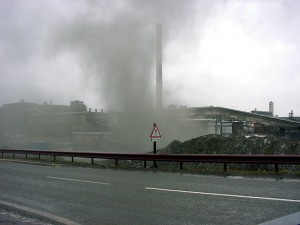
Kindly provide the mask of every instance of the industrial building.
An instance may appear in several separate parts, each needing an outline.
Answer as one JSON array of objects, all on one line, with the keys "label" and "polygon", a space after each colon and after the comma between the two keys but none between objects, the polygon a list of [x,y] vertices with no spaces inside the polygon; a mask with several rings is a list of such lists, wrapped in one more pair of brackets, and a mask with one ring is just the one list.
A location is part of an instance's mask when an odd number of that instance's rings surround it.
[{"label": "industrial building", "polygon": [[[47,104],[38,104],[26,102],[23,100],[18,103],[7,104],[0,108],[0,147],[10,147],[5,145],[7,139],[17,139],[21,137],[26,137],[26,142],[43,141],[54,141],[60,139],[67,139],[71,144],[73,149],[78,150],[121,151],[139,150],[146,151],[150,146],[149,134],[154,118],[160,126],[163,138],[160,144],[162,147],[175,139],[183,141],[192,138],[208,134],[218,134],[226,136],[232,135],[271,135],[282,136],[300,139],[300,121],[292,117],[282,118],[250,112],[246,112],[227,108],[208,106],[209,107],[172,108],[163,110],[158,113],[154,110],[153,112],[108,112],[92,110],[88,110],[82,101],[77,100],[70,102],[70,106]],[[149,117],[150,113],[154,117]],[[30,147],[28,144],[24,147]]]}]

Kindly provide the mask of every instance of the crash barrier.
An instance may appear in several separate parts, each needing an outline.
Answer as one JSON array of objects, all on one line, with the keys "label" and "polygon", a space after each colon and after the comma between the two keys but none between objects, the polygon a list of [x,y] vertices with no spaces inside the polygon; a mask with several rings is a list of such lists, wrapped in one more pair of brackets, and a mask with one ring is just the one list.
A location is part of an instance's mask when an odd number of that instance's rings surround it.
[{"label": "crash barrier", "polygon": [[28,155],[38,155],[40,160],[42,155],[54,156],[54,162],[57,156],[70,157],[72,158],[72,162],[74,162],[74,157],[83,158],[90,158],[93,165],[95,158],[100,159],[111,159],[115,160],[115,166],[118,166],[118,161],[123,160],[133,160],[144,161],[144,167],[147,168],[147,161],[152,161],[179,162],[181,171],[183,168],[183,162],[211,163],[224,163],[224,171],[227,171],[227,164],[274,164],[275,172],[279,172],[278,164],[300,164],[300,155],[253,155],[231,154],[135,154],[113,153],[85,152],[78,152],[50,150],[42,150],[20,149],[9,149],[1,148],[0,151],[3,158],[5,152],[13,155],[14,158],[16,154],[25,154],[26,159]]}]

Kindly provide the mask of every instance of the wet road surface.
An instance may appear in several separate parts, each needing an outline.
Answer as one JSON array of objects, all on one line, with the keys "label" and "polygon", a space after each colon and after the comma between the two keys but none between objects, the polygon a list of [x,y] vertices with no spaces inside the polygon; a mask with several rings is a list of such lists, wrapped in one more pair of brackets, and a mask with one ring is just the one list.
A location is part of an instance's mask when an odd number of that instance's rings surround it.
[{"label": "wet road surface", "polygon": [[283,179],[230,176],[214,176],[146,171],[117,170],[111,169],[90,168],[66,165],[34,165],[4,161],[0,161],[0,201],[4,202],[0,208],[7,207],[4,203],[10,203],[48,216],[47,222],[59,223],[59,219],[76,224],[173,224],[257,224],[265,222],[300,211],[300,179]]}]

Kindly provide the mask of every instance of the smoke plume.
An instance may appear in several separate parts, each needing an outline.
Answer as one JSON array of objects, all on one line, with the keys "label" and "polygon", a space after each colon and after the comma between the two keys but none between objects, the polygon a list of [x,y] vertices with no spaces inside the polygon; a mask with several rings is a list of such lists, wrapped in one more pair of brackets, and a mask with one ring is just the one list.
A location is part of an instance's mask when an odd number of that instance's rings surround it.
[{"label": "smoke plume", "polygon": [[59,28],[53,42],[57,54],[64,52],[75,54],[86,80],[93,83],[93,87],[97,87],[99,101],[105,102],[107,108],[130,111],[152,108],[155,98],[154,94],[155,68],[155,29],[156,23],[163,23],[163,30],[164,42],[166,43],[171,29],[177,29],[179,34],[183,29],[185,23],[188,19],[189,11],[193,10],[194,2],[190,1],[186,2],[178,1],[121,1],[119,6],[113,5],[108,1],[82,1],[84,11],[75,15],[67,24],[62,24]]}]

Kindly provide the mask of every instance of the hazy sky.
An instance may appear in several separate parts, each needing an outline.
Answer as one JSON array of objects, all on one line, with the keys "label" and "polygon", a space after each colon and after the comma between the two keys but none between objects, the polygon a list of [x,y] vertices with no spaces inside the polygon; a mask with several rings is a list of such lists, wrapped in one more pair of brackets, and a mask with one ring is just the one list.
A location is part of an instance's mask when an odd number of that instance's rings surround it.
[{"label": "hazy sky", "polygon": [[233,1],[189,0],[185,1],[175,0],[116,0],[0,0],[0,105],[24,100],[30,102],[41,103],[52,99],[54,104],[69,104],[69,100],[82,99],[89,107],[107,110],[111,108],[120,109],[132,109],[153,107],[155,96],[155,23],[163,23],[163,71],[164,103],[165,107],[172,104],[194,107],[211,105],[250,111],[254,109],[267,110],[269,101],[274,101],[275,114],[286,117],[292,109],[295,116],[300,115],[300,93],[299,89],[300,79],[299,73],[300,69],[300,1],[288,0],[282,1],[262,0]]}]

